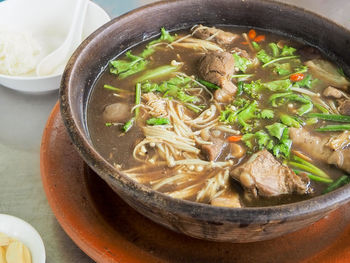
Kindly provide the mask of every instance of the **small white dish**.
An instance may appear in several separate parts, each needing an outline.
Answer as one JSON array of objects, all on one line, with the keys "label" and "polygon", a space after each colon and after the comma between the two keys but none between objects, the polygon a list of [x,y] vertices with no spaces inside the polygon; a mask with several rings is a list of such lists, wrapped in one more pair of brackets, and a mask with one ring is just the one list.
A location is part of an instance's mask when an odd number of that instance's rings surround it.
[{"label": "small white dish", "polygon": [[44,244],[40,236],[36,230],[28,223],[21,219],[10,215],[4,214],[0,214],[0,232],[5,234],[12,238],[20,241],[27,246],[31,253],[32,259],[32,263],[45,263],[46,257],[45,249]]},{"label": "small white dish", "polygon": [[[73,16],[75,4],[72,0],[30,0],[8,0],[0,3],[0,29],[5,30],[23,32],[30,32],[35,39],[39,42],[43,49],[41,56],[47,55],[59,47],[65,39],[68,33]],[[64,67],[60,67],[60,71],[48,76],[38,76],[34,73],[27,76],[16,76],[0,74],[0,84],[12,89],[23,92],[32,93],[41,93],[55,90],[59,88]],[[103,9],[93,2],[89,1],[84,21],[82,41],[98,28],[109,21],[110,17]]]}]

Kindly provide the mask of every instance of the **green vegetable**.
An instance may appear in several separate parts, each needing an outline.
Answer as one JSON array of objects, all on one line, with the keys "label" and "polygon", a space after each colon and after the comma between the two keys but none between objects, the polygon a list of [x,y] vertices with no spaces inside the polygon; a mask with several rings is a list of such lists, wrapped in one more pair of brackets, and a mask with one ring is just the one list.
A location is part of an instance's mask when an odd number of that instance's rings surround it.
[{"label": "green vegetable", "polygon": [[148,45],[149,46],[151,46],[157,43],[162,42],[167,42],[171,43],[172,42],[176,39],[176,35],[174,36],[172,36],[163,26],[161,29],[161,35],[159,39],[151,41]]},{"label": "green vegetable", "polygon": [[273,58],[267,54],[265,50],[264,51],[263,49],[259,51],[256,55],[259,60],[263,63],[265,64],[268,63],[273,60]]},{"label": "green vegetable", "polygon": [[317,103],[314,103],[314,106],[323,113],[325,114],[329,114],[329,112],[326,108],[321,105]]},{"label": "green vegetable", "polygon": [[281,122],[286,125],[290,127],[300,128],[301,126],[301,124],[294,118],[286,114],[281,114],[280,117]]},{"label": "green vegetable", "polygon": [[235,67],[239,68],[238,69],[244,73],[248,68],[251,64],[251,61],[249,59],[242,57],[235,53],[233,53],[233,55],[235,63]]},{"label": "green vegetable", "polygon": [[294,161],[289,162],[291,165],[298,168],[316,175],[321,177],[324,178],[330,179],[330,177],[325,172],[309,162],[295,155],[294,154],[292,158]]},{"label": "green vegetable", "polygon": [[316,131],[322,132],[331,131],[339,131],[350,130],[350,124],[343,124],[341,125],[329,125],[321,127],[317,129],[314,130]]},{"label": "green vegetable", "polygon": [[261,111],[260,116],[263,119],[270,119],[274,118],[274,112],[273,110],[265,109]]},{"label": "green vegetable", "polygon": [[282,49],[281,56],[293,56],[295,51],[296,51],[296,49],[292,47],[290,47],[286,45],[284,45]]},{"label": "green vegetable", "polygon": [[190,103],[185,103],[185,106],[196,113],[200,113],[205,107],[205,105],[197,105]]},{"label": "green vegetable", "polygon": [[170,124],[170,120],[167,118],[161,118],[163,117],[157,118],[154,117],[149,119],[145,122],[149,125],[163,125]]},{"label": "green vegetable", "polygon": [[328,186],[322,193],[325,194],[335,190],[349,183],[350,183],[350,177],[346,175],[342,175],[344,176],[339,177],[334,183]]},{"label": "green vegetable", "polygon": [[300,81],[294,83],[295,86],[301,87],[305,87],[311,89],[312,87],[312,83],[313,83],[311,75],[307,75],[305,78]]},{"label": "green vegetable", "polygon": [[246,99],[241,97],[237,97],[233,103],[233,105],[239,108],[241,108],[250,103],[250,101]]},{"label": "green vegetable", "polygon": [[311,180],[324,183],[331,183],[334,181],[331,179],[329,179],[317,176],[310,173],[298,170],[293,169],[293,170],[297,175],[301,173],[305,173]]},{"label": "green vegetable", "polygon": [[165,76],[173,72],[177,71],[180,67],[180,65],[173,66],[171,65],[164,65],[166,66],[161,66],[157,68],[146,71],[145,73],[136,79],[136,82],[142,82],[156,78],[160,78]]},{"label": "green vegetable", "polygon": [[[139,114],[140,109],[138,108],[140,107],[136,107],[134,111],[134,117],[133,117],[127,122],[123,125],[122,129],[125,133],[129,131],[133,125]],[[135,87],[135,104],[136,106],[140,104],[141,102],[141,84],[139,83],[137,83]]]},{"label": "green vegetable", "polygon": [[253,74],[236,74],[230,77],[232,78],[243,79],[247,79],[255,75]]},{"label": "green vegetable", "polygon": [[274,72],[275,72],[280,75],[281,75],[281,76],[290,74],[292,72],[292,68],[290,64],[291,63],[282,63],[284,64],[275,63],[274,66],[275,64]]},{"label": "green vegetable", "polygon": [[261,84],[260,80],[256,80],[258,81],[253,81],[250,83],[244,83],[243,88],[243,90],[246,94],[255,99],[259,99],[260,97],[260,96],[259,92],[263,89],[263,85]]},{"label": "green vegetable", "polygon": [[[137,83],[135,89],[135,106],[140,105],[141,101],[141,84],[139,83]],[[139,114],[140,109],[141,108],[137,107],[135,109],[135,118],[137,118]]]},{"label": "green vegetable", "polygon": [[139,72],[145,70],[148,63],[143,57],[133,55],[130,50],[126,54],[127,58],[129,58],[129,61],[125,60],[114,60],[110,62],[110,71],[112,74],[116,74],[121,79],[125,78],[129,76]]},{"label": "green vegetable", "polygon": [[118,88],[115,87],[107,84],[106,85],[105,83],[104,88],[107,89],[119,92],[128,92],[128,91]]},{"label": "green vegetable", "polygon": [[269,89],[269,90],[274,92],[281,91],[289,91],[292,85],[291,81],[288,79],[284,80],[277,80],[265,83],[262,83],[263,87]]},{"label": "green vegetable", "polygon": [[274,124],[266,126],[266,128],[271,136],[273,136],[280,140],[282,137],[284,131],[287,127],[287,126],[281,123],[274,123]]},{"label": "green vegetable", "polygon": [[235,96],[240,96],[243,92],[244,82],[242,81],[238,81],[237,86],[237,95]]},{"label": "green vegetable", "polygon": [[240,124],[243,128],[244,131],[248,131],[252,129],[252,127],[251,125],[247,123],[247,121],[256,117],[257,106],[257,102],[255,101],[252,102],[252,103],[242,109],[237,115],[237,119]]},{"label": "green vegetable", "polygon": [[285,60],[289,60],[294,58],[298,58],[298,56],[288,56],[284,57],[280,57],[275,59],[273,59],[265,63],[262,67],[263,68],[264,68],[279,61]]},{"label": "green vegetable", "polygon": [[309,118],[305,121],[306,125],[312,125],[317,123],[318,121],[318,119],[316,118]]},{"label": "green vegetable", "polygon": [[186,90],[192,87],[191,85],[192,81],[193,80],[189,77],[185,77],[185,78],[177,76],[166,81],[161,82],[160,84],[154,83],[152,83],[148,81],[143,83],[142,86],[142,90],[144,93],[153,92],[158,92],[163,93],[164,96],[170,98],[176,98],[183,102],[188,103],[194,103],[199,102],[199,98],[195,96],[192,96],[186,93]]},{"label": "green vegetable", "polygon": [[197,79],[198,82],[210,89],[216,90],[221,88],[215,84],[201,79]]},{"label": "green vegetable", "polygon": [[261,130],[254,134],[257,142],[258,144],[259,150],[261,150],[265,148],[269,149],[267,150],[272,150],[274,146],[274,142],[271,138],[265,131]]},{"label": "green vegetable", "polygon": [[251,102],[251,103],[244,101],[241,102],[244,103],[243,107],[237,110],[232,109],[231,105],[228,105],[225,110],[221,111],[220,114],[219,121],[232,124],[237,122],[242,126],[244,131],[248,131],[253,129],[252,125],[247,123],[247,121],[257,117],[256,113],[257,109],[257,102],[255,101]]},{"label": "green vegetable", "polygon": [[253,41],[251,43],[254,49],[257,51],[261,50],[261,48],[259,44],[257,42]]},{"label": "green vegetable", "polygon": [[245,134],[243,135],[241,140],[242,140],[249,149],[252,149],[253,148],[252,139],[254,138],[254,134],[250,133]]},{"label": "green vegetable", "polygon": [[105,125],[107,127],[109,127],[113,125],[111,122],[106,122]]},{"label": "green vegetable", "polygon": [[324,120],[340,122],[350,122],[350,116],[344,115],[331,114],[317,113],[310,113],[309,112],[308,117],[315,117]]},{"label": "green vegetable", "polygon": [[286,127],[283,131],[281,138],[278,144],[274,146],[272,150],[274,155],[278,158],[281,157],[281,154],[288,158],[290,154],[290,150],[292,145],[292,141],[289,137],[289,129],[287,128]]},{"label": "green vegetable", "polygon": [[129,121],[124,124],[122,128],[125,133],[129,131],[131,127],[132,127],[135,120],[135,118],[131,118]]},{"label": "green vegetable", "polygon": [[287,93],[276,93],[270,96],[269,101],[273,107],[278,107],[284,104],[289,101],[294,101],[303,104],[302,106],[298,108],[297,113],[300,117],[301,116],[309,112],[313,109],[313,105],[311,100],[304,96],[302,96],[289,92],[285,92]]},{"label": "green vegetable", "polygon": [[269,43],[269,47],[270,47],[272,51],[273,57],[278,57],[280,53],[279,48],[276,43]]}]

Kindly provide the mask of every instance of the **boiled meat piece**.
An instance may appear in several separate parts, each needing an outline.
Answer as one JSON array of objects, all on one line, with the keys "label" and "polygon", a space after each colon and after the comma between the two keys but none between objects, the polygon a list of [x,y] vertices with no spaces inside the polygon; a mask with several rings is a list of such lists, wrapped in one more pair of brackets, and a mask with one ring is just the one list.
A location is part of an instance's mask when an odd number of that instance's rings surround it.
[{"label": "boiled meat piece", "polygon": [[231,171],[231,176],[235,179],[239,181],[249,195],[256,197],[260,196],[267,197],[293,193],[304,194],[308,193],[309,178],[296,175],[290,168],[281,164],[271,153],[266,150],[261,150],[251,156],[249,160],[238,167]]},{"label": "boiled meat piece", "polygon": [[220,45],[228,45],[230,44],[240,37],[238,34],[234,34],[229,32],[226,32],[220,29],[218,29],[214,27],[207,27],[202,25],[198,25],[200,26],[195,27],[192,32],[193,36],[204,40],[211,40],[215,42]]},{"label": "boiled meat piece", "polygon": [[210,52],[202,57],[200,60],[199,69],[199,73],[201,78],[218,86],[222,88],[217,90],[216,90],[214,94],[215,99],[220,102],[226,102],[231,100],[236,92],[237,88],[232,82],[231,78],[234,73],[235,63],[233,56],[227,52]]},{"label": "boiled meat piece", "polygon": [[[334,165],[343,170],[350,173],[350,148],[347,141],[342,144],[339,140],[349,140],[349,137],[344,134],[336,135],[338,136],[321,137],[314,135],[302,128],[290,128],[289,132],[294,146],[298,147],[305,153],[311,157],[318,160],[323,161],[329,164]],[[341,147],[337,147],[333,145],[342,145]]]}]

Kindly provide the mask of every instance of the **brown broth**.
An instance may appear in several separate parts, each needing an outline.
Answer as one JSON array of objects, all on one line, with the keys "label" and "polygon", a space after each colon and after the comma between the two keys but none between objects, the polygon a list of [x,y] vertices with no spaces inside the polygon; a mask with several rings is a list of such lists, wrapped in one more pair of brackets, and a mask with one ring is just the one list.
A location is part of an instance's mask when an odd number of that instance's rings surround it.
[{"label": "brown broth", "polygon": [[[105,106],[118,102],[125,102],[131,105],[134,104],[134,94],[122,99],[113,95],[113,91],[103,88],[105,84],[111,85],[134,93],[135,85],[135,79],[144,72],[141,72],[121,80],[116,75],[110,74],[107,66],[105,71],[101,74],[96,82],[90,98],[87,113],[87,122],[91,139],[98,152],[112,164],[120,164],[122,169],[127,169],[141,165],[138,161],[133,158],[133,151],[136,144],[142,140],[144,136],[140,128],[136,125],[126,133],[123,133],[120,126],[107,127],[102,117]],[[158,49],[150,58],[150,62],[147,68],[150,69],[165,65],[169,65],[173,59],[185,63],[181,70],[189,76],[193,75],[197,76],[198,61],[202,54],[198,52],[190,52],[190,49],[180,48],[172,49],[163,47]],[[310,198],[321,193],[327,185],[323,183],[311,181],[314,194],[304,195],[292,195],[269,198],[262,198],[249,201],[240,198],[246,206],[261,206],[272,205],[295,202]],[[262,48],[267,49],[267,44],[271,42],[276,42],[283,40],[288,45],[298,49],[306,44],[279,35],[257,30],[260,33],[266,36],[267,41],[260,44]],[[332,178],[336,178],[345,173],[340,170],[319,161],[313,159],[313,164],[327,172]],[[259,67],[255,69],[247,72],[255,76],[250,80],[261,80],[261,82],[267,82],[272,80],[271,74]],[[272,92],[262,93],[259,103],[259,108],[263,109],[267,108],[271,109],[268,99]],[[156,173],[161,174],[166,177],[172,174],[172,169],[167,169],[160,164]],[[248,32],[248,28],[224,27],[225,30],[237,33]],[[146,46],[147,42],[138,45],[132,48],[133,54],[138,54],[142,52]],[[278,114],[275,114],[274,120],[260,120],[260,128],[279,120]],[[312,91],[316,93],[320,92],[327,86],[323,83],[319,82],[314,85]],[[235,188],[242,196],[243,193],[242,188],[232,179],[230,188]],[[176,186],[170,185],[167,187],[162,188],[162,192],[170,192],[176,190]],[[247,46],[237,41],[231,46],[247,50]],[[277,112],[288,112],[288,104],[273,110]],[[235,161],[235,166],[243,162],[249,158],[249,153],[244,158]],[[193,176],[191,185],[204,179]],[[304,126],[311,131],[316,127],[321,126],[322,121],[315,126]],[[152,80],[152,82],[159,82],[170,78],[166,77]],[[154,168],[145,168],[143,172],[151,174]],[[188,34],[188,30],[176,32],[180,36]],[[226,154],[224,152],[217,161],[225,161]],[[228,136],[227,134],[219,135],[223,138]],[[144,118],[148,116],[143,116],[140,122],[144,122]],[[327,135],[318,133],[318,136],[327,136]],[[292,149],[303,150],[292,146]],[[118,59],[123,58],[124,54],[118,57]],[[300,61],[305,62],[302,56]],[[131,111],[129,118],[133,117]],[[193,195],[189,200],[194,200]],[[149,182],[144,183],[151,186]]]}]

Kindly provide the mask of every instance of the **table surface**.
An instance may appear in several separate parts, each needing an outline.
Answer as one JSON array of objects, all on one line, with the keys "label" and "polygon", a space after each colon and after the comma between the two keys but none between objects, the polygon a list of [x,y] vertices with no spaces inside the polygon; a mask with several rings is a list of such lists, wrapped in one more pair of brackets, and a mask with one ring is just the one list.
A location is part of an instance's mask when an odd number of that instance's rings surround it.
[{"label": "table surface", "polygon": [[[78,248],[65,233],[59,225],[48,204],[41,182],[39,163],[39,155],[41,138],[44,127],[51,110],[58,99],[58,90],[47,94],[35,95],[20,93],[0,86],[0,213],[10,214],[21,218],[33,225],[41,235],[45,244],[48,263],[83,262],[94,262]],[[294,4],[319,13],[345,26],[350,29],[350,20],[348,14],[350,10],[350,1],[344,0],[279,0]],[[149,0],[93,0],[106,10],[112,18],[117,16],[137,7],[155,1]]]}]

